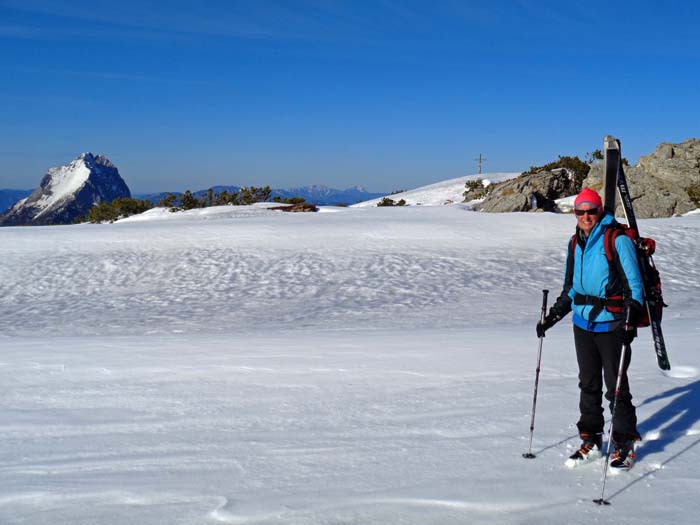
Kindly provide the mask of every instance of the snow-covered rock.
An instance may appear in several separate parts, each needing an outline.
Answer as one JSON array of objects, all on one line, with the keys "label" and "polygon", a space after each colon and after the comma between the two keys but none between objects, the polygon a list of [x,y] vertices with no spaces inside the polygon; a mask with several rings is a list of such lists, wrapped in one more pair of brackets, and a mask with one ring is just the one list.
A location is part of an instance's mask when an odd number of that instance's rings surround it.
[{"label": "snow-covered rock", "polygon": [[96,203],[112,201],[117,198],[131,196],[130,190],[116,168],[107,157],[86,152],[80,155],[70,163],[64,166],[51,168],[41,181],[40,186],[27,197],[17,202],[0,217],[0,226],[20,225],[69,224],[76,218],[85,215]]}]

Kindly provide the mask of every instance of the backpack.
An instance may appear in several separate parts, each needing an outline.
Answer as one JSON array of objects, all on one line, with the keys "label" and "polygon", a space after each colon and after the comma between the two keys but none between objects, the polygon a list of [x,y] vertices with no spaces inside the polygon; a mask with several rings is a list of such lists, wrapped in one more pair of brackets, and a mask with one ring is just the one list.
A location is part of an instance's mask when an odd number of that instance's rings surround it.
[{"label": "backpack", "polygon": [[[654,313],[660,323],[662,317],[663,309],[666,305],[663,300],[661,281],[659,273],[655,266],[651,256],[655,253],[656,244],[654,239],[639,237],[633,228],[615,221],[606,229],[603,240],[606,258],[611,272],[616,271],[615,262],[616,251],[615,242],[619,235],[627,235],[632,241],[636,249],[637,259],[644,289],[644,301],[647,307],[643,307],[636,327],[645,327],[650,325],[649,311]],[[624,306],[622,294],[607,295],[602,302],[605,309],[614,314],[624,314]],[[576,245],[576,233],[571,238],[570,248],[573,255]]]}]

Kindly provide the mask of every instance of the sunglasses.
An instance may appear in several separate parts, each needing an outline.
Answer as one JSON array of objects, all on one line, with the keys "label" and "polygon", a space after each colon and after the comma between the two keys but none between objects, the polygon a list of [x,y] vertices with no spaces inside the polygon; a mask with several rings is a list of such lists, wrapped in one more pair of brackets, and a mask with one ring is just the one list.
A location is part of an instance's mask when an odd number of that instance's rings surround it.
[{"label": "sunglasses", "polygon": [[575,215],[578,216],[582,216],[586,214],[591,216],[598,215],[599,211],[599,208],[595,208],[591,209],[583,210],[578,209],[574,210]]}]

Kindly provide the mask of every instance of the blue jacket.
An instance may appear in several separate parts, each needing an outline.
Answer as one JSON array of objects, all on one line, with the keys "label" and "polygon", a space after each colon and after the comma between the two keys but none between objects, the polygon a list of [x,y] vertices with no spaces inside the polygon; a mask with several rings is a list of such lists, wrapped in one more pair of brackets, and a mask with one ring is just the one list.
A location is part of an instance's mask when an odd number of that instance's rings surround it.
[{"label": "blue jacket", "polygon": [[594,306],[590,304],[574,304],[573,299],[577,294],[604,298],[609,285],[622,290],[623,300],[627,306],[632,299],[637,303],[636,307],[641,310],[643,303],[643,284],[639,270],[635,247],[630,238],[625,235],[618,235],[615,241],[616,256],[614,264],[617,271],[612,271],[605,254],[604,241],[605,231],[615,222],[614,216],[608,213],[598,221],[587,238],[577,228],[577,241],[571,262],[571,250],[568,250],[564,290],[571,302],[574,324],[585,330],[596,332],[607,332],[615,329],[622,321],[622,314],[616,315],[603,308],[593,319],[591,316]]}]

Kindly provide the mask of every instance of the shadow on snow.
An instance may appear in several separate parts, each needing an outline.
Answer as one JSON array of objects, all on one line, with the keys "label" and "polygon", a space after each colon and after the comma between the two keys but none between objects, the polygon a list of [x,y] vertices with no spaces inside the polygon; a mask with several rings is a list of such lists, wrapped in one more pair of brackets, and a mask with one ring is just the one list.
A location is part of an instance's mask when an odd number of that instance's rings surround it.
[{"label": "shadow on snow", "polygon": [[700,380],[686,385],[668,390],[645,400],[639,407],[664,399],[673,398],[673,400],[665,405],[639,425],[639,430],[643,437],[648,433],[658,432],[658,437],[644,441],[637,451],[638,460],[650,455],[664,451],[668,445],[688,434],[694,424],[700,421]]},{"label": "shadow on snow", "polygon": [[[700,381],[696,381],[685,386],[674,388],[645,400],[640,407],[656,401],[673,397],[674,399],[644,421],[638,428],[642,435],[658,431],[658,436],[648,440],[637,450],[637,460],[655,453],[663,452],[667,446],[681,439],[688,434],[694,424],[700,421]],[[700,443],[700,438],[694,441],[633,481],[618,490],[607,499],[611,500],[640,481],[664,468],[668,464],[675,460]]]}]

